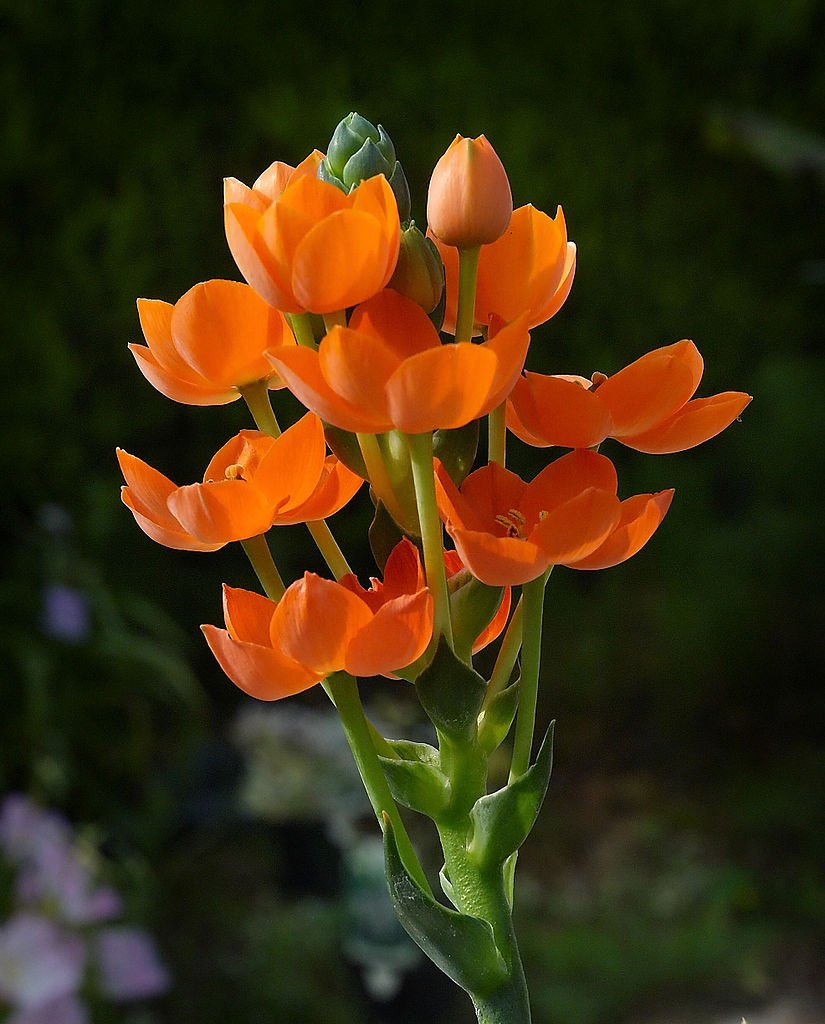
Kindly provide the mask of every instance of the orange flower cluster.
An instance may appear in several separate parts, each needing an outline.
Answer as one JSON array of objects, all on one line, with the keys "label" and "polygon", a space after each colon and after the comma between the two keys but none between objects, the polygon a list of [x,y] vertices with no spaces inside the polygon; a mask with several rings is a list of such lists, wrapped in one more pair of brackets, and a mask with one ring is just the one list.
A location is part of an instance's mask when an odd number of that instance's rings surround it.
[{"label": "orange flower cluster", "polygon": [[[246,283],[212,280],[192,287],[176,304],[141,298],[138,308],[146,345],[129,345],[141,371],[158,392],[192,406],[222,404],[245,397],[260,430],[243,429],[214,455],[199,483],[179,486],[124,450],[117,453],[126,483],[121,497],[146,535],[167,547],[204,552],[265,535],[271,527],[309,523],[338,580],[307,574],[270,598],[225,586],[225,629],[202,627],[219,664],[242,690],[267,701],[299,692],[335,672],[396,676],[431,652],[434,631],[449,633],[444,596],[462,573],[505,595],[472,643],[475,651],[496,638],[507,624],[511,587],[531,583],[554,565],[597,570],[624,562],[646,545],[668,511],[673,490],[619,499],[617,475],[610,459],[594,450],[609,437],[644,453],[683,451],[716,435],[737,418],[751,398],[735,391],[695,400],[704,362],[689,340],[650,352],[611,376],[547,376],[524,370],[532,329],[555,316],[571,292],[577,257],[560,206],[553,217],[527,204],[514,210],[507,174],[488,140],[457,137],[435,167],[428,195],[428,240],[399,220],[399,205],[386,177],[369,167],[387,166],[388,138],[381,128],[358,149],[364,119],[351,114],[344,140],[347,184],[333,183],[322,153],[315,151],[296,167],[276,161],[249,187],[230,177],[225,184],[225,231],[230,250]],[[466,427],[489,414],[505,422],[528,445],[572,448],[527,482],[492,459],[460,482],[440,461],[423,467],[415,456],[417,439]],[[349,572],[324,522],[354,497],[364,477],[416,542],[397,536],[382,579],[364,589]],[[266,392],[285,387],[310,411],[281,435]],[[327,451],[325,424],[344,436],[343,461]],[[482,341],[452,341],[460,309],[465,322]],[[456,548],[445,552],[433,535],[441,517]],[[402,228],[409,247],[402,272],[394,278]],[[475,261],[470,292],[460,263],[471,250]],[[432,306],[444,281],[441,321]]]}]

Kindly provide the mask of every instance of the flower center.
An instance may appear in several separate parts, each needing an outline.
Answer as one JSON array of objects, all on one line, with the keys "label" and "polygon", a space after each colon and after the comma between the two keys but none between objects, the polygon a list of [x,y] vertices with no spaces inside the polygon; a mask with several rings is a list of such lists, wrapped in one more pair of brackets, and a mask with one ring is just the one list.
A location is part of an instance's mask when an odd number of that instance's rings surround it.
[{"label": "flower center", "polygon": [[514,537],[520,539],[526,539],[524,528],[526,524],[526,519],[519,510],[510,508],[506,514],[500,514],[496,515],[495,520],[506,529],[508,537]]},{"label": "flower center", "polygon": [[245,480],[244,471],[245,473],[245,469],[242,465],[235,463],[237,464],[232,464],[226,467],[225,472],[225,478],[228,480]]}]

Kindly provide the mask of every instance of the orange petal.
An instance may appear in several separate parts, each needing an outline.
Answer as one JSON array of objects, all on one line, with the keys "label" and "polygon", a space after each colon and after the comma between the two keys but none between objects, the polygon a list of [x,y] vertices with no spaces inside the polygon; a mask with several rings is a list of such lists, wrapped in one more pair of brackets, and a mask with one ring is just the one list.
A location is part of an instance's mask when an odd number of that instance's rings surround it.
[{"label": "orange petal", "polygon": [[[527,486],[519,476],[493,462],[470,474],[463,483],[460,491],[462,499],[471,510],[475,521],[481,524],[481,528],[499,534],[504,530],[496,517],[521,508]],[[457,525],[470,527],[470,523],[465,521]]]},{"label": "orange petal", "polygon": [[541,512],[555,509],[591,488],[616,494],[618,481],[615,467],[607,457],[586,449],[581,449],[569,453],[551,463],[534,478],[527,487],[519,507],[529,526],[538,521]]},{"label": "orange petal", "polygon": [[542,574],[550,564],[550,560],[544,551],[531,541],[513,537],[494,536],[486,531],[465,530],[448,524],[447,528],[465,565],[477,579],[492,586],[520,585],[532,581]]},{"label": "orange petal", "polygon": [[143,532],[155,542],[175,550],[200,551],[214,551],[224,546],[222,542],[213,544],[204,543],[186,533],[176,524],[172,527],[161,525],[153,519],[138,510],[134,502],[133,496],[128,488],[124,486],[121,490],[121,498],[124,504],[130,509],[137,524]]},{"label": "orange petal", "polygon": [[207,386],[193,383],[176,376],[161,366],[149,348],[134,343],[127,346],[135,359],[139,369],[152,386],[162,394],[174,401],[193,406],[207,406],[228,404],[240,398],[240,392],[233,388],[211,388]]},{"label": "orange petal", "polygon": [[393,425],[403,431],[414,434],[435,430],[461,427],[488,411],[490,395],[498,367],[498,358],[485,347],[467,343],[441,345],[406,359],[386,384],[387,397]]},{"label": "orange petal", "polygon": [[271,647],[234,640],[228,632],[211,625],[203,625],[201,629],[214,656],[230,680],[243,691],[260,700],[277,700],[303,691],[319,682],[321,677],[314,675],[301,665],[285,656],[278,650]]},{"label": "orange petal", "polygon": [[575,276],[577,251],[575,243],[567,242],[565,262],[561,280],[555,292],[533,322],[533,326],[544,323],[557,313],[569,296]]},{"label": "orange petal", "polygon": [[418,548],[405,536],[393,549],[387,559],[384,569],[383,594],[384,600],[390,600],[396,597],[413,594],[424,589],[426,583]]},{"label": "orange petal", "polygon": [[420,306],[392,289],[387,288],[356,307],[349,322],[350,328],[377,339],[397,355],[399,360],[441,345],[439,336],[428,316]]},{"label": "orange petal", "polygon": [[391,422],[385,390],[387,382],[399,365],[399,357],[379,338],[343,327],[335,326],[320,343],[318,355],[321,373],[339,395],[350,404],[360,409],[366,409],[383,421]]},{"label": "orange petal", "polygon": [[542,446],[556,445],[573,448],[589,448],[602,442],[610,433],[611,419],[606,407],[597,393],[557,376],[549,376],[528,372],[516,383],[511,396],[512,422],[508,424],[521,439],[533,445],[538,438]]},{"label": "orange petal", "polygon": [[254,208],[238,203],[232,203],[224,208],[225,233],[232,256],[246,281],[269,304],[285,312],[304,312],[291,291],[289,283],[273,254],[269,252],[259,232],[259,222],[263,223],[269,215],[269,211],[261,216]]},{"label": "orange petal", "polygon": [[752,399],[750,395],[737,392],[726,392],[708,398],[692,400],[680,409],[674,416],[644,433],[620,439],[622,443],[638,451],[654,454],[665,454],[687,450],[714,437],[729,426],[742,412]]},{"label": "orange petal", "polygon": [[670,505],[674,493],[672,489],[650,495],[638,495],[630,498],[621,503],[621,517],[615,529],[600,546],[588,556],[573,563],[569,567],[584,570],[604,569],[623,562],[638,552],[647,542],[659,526]]},{"label": "orange petal", "polygon": [[619,437],[636,435],[646,431],[670,417],[692,397],[701,379],[703,367],[702,357],[692,342],[686,340],[649,352],[608,379],[597,388],[597,395],[605,404],[613,420],[612,436]]},{"label": "orange petal", "polygon": [[129,506],[162,525],[171,528],[179,528],[179,525],[170,512],[167,505],[167,499],[178,488],[175,483],[146,463],[122,449],[118,448],[116,453],[120,468],[125,479],[131,502]]},{"label": "orange petal", "polygon": [[386,242],[385,253],[384,283],[381,287],[385,287],[394,272],[397,262],[400,245],[400,224],[397,204],[391,187],[384,175],[377,175],[361,182],[350,194],[348,198],[353,210],[370,214],[382,224]]},{"label": "orange petal", "polygon": [[511,606],[511,588],[505,587],[501,602],[494,616],[485,628],[479,633],[472,646],[472,653],[474,654],[481,650],[495,640],[502,632],[507,622]]},{"label": "orange petal", "polygon": [[524,313],[511,323],[503,327],[486,343],[485,348],[496,355],[497,365],[495,376],[490,389],[490,394],[480,415],[485,414],[505,401],[512,391],[520,376],[526,357],[531,337],[527,329],[528,314]]},{"label": "orange petal", "polygon": [[244,429],[223,445],[212,458],[203,475],[203,482],[207,483],[226,479],[226,469],[231,466],[240,466],[242,471],[239,475],[246,480],[252,479],[260,462],[275,443],[275,438],[253,429]]},{"label": "orange petal", "polygon": [[268,358],[277,369],[289,389],[305,407],[316,413],[324,420],[342,429],[354,432],[380,433],[391,429],[392,423],[373,414],[371,409],[360,409],[348,402],[334,391],[321,372],[318,353],[304,347],[283,347],[268,351]]},{"label": "orange petal", "polygon": [[330,517],[344,507],[352,498],[364,482],[363,478],[351,471],[333,455],[326,458],[324,473],[315,491],[307,501],[297,506],[277,511],[272,525],[289,525],[297,523],[312,522]]},{"label": "orange petal", "polygon": [[283,316],[261,299],[248,285],[233,281],[211,280],[194,286],[176,303],[171,324],[175,347],[188,365],[209,382],[223,387],[240,386],[269,376],[273,371],[263,353],[268,348],[284,344],[292,335]]},{"label": "orange petal", "polygon": [[184,529],[198,539],[207,543],[226,543],[250,538],[266,532],[272,521],[273,507],[253,485],[241,479],[189,485],[180,488],[168,498],[168,507]]},{"label": "orange petal", "polygon": [[344,669],[353,675],[365,677],[382,674],[386,675],[407,666],[416,660],[425,652],[432,636],[433,622],[433,603],[429,590],[422,590],[415,594],[402,596],[386,602],[366,625],[353,637],[346,650]]},{"label": "orange petal", "polygon": [[224,619],[230,635],[233,640],[257,644],[266,647],[270,646],[270,622],[277,604],[263,595],[243,589],[230,587],[224,583],[222,591]]},{"label": "orange petal", "polygon": [[333,312],[364,301],[382,289],[391,275],[386,273],[388,243],[383,225],[374,217],[353,209],[334,213],[315,225],[297,246],[292,264],[292,291],[305,309],[317,313]]},{"label": "orange petal", "polygon": [[316,414],[309,412],[275,439],[261,460],[250,480],[264,496],[275,511],[292,509],[309,499],[319,485],[325,466],[326,446],[322,423]]},{"label": "orange petal", "polygon": [[305,573],[303,579],[290,586],[279,603],[273,616],[270,632],[272,644],[321,678],[344,667],[348,647],[354,636],[372,620],[372,613],[363,601],[344,587],[311,573]]},{"label": "orange petal", "polygon": [[613,531],[620,519],[620,502],[614,492],[591,487],[546,514],[530,533],[530,540],[540,547],[551,564],[567,564],[580,560],[595,551]]},{"label": "orange petal", "polygon": [[[484,531],[488,525],[488,521],[480,517],[472,504],[464,498],[439,460],[434,460],[436,498],[440,515],[448,524],[452,524],[457,527],[480,531]],[[478,470],[479,474],[484,470]]]}]

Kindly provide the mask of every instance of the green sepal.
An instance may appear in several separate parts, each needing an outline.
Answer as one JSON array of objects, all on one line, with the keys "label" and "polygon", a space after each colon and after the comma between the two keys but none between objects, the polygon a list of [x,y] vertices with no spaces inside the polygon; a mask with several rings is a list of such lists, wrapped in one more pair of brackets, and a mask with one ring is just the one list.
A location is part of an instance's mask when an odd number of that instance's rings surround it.
[{"label": "green sepal", "polygon": [[484,867],[503,864],[520,846],[528,836],[538,816],[549,782],[552,767],[554,722],[549,726],[535,762],[524,774],[498,791],[478,799],[470,812],[473,829],[472,838],[468,847],[468,856],[477,864]]},{"label": "green sepal", "polygon": [[481,632],[490,622],[500,607],[505,588],[488,586],[474,578],[466,569],[463,572],[452,577],[450,584],[451,593],[450,598],[451,618],[456,652],[463,660],[469,661],[472,651],[472,645]]},{"label": "green sepal", "polygon": [[488,754],[497,749],[505,739],[511,727],[518,707],[519,695],[519,680],[518,680],[495,695],[479,716],[478,727],[478,742],[483,751]]},{"label": "green sepal", "polygon": [[344,430],[324,422],[324,430],[325,438],[329,447],[343,465],[364,479],[369,478],[356,434]]},{"label": "green sepal", "polygon": [[388,181],[396,199],[400,220],[402,224],[410,220],[411,210],[411,198],[409,184],[400,161],[396,161],[395,165],[389,177]]},{"label": "green sepal", "polygon": [[333,185],[345,193],[348,191],[346,185],[332,170],[325,158],[318,166],[316,173],[318,178],[326,183]]},{"label": "green sepal", "polygon": [[398,919],[409,935],[434,963],[457,985],[473,996],[484,996],[494,991],[506,981],[508,976],[506,965],[496,947],[491,926],[483,920],[447,908],[425,893],[405,869],[400,856],[390,820],[385,813],[384,831],[385,870],[391,899]]},{"label": "green sepal", "polygon": [[475,420],[462,427],[435,431],[433,439],[433,456],[439,459],[456,486],[459,487],[471,470],[476,457],[479,438],[479,421]]},{"label": "green sepal", "polygon": [[358,185],[363,180],[382,174],[387,177],[392,173],[390,165],[371,138],[367,138],[360,147],[347,161],[343,170],[342,179],[345,185],[350,189]]},{"label": "green sepal", "polygon": [[439,751],[433,746],[427,743],[408,740],[386,739],[386,743],[398,758],[409,761],[416,761],[438,767],[440,763]]},{"label": "green sepal", "polygon": [[457,908],[456,898],[453,885],[449,879],[447,872],[446,865],[443,865],[439,872],[439,881],[442,891],[449,901]]},{"label": "green sepal", "polygon": [[379,756],[393,799],[410,809],[433,818],[439,815],[449,803],[450,789],[449,781],[439,768],[423,761]]},{"label": "green sepal", "polygon": [[378,500],[372,522],[368,530],[368,539],[373,556],[378,567],[383,573],[388,557],[397,544],[403,539],[404,535],[382,502]]},{"label": "green sepal", "polygon": [[473,732],[486,690],[486,684],[483,678],[453,652],[443,636],[439,642],[434,658],[428,667],[417,677],[416,687],[420,703],[439,732],[459,740],[467,738]]}]

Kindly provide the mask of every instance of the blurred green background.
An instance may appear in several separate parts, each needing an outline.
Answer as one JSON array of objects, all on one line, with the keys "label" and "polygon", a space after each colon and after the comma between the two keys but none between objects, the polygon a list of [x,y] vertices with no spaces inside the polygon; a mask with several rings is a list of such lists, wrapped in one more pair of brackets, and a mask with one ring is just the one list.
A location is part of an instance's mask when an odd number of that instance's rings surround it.
[{"label": "blurred green background", "polygon": [[[676,501],[661,532],[637,559],[604,573],[555,573],[548,594],[542,719],[558,718],[556,770],[544,814],[521,859],[524,893],[520,923],[537,1024],[640,1022],[683,1005],[729,1008],[731,1019],[787,990],[825,998],[825,807],[822,574],[825,273],[825,9],[818,0],[551,4],[528,15],[490,4],[298,5],[182,0],[152,6],[136,0],[2,0],[2,202],[7,266],[2,278],[2,447],[7,568],[1,585],[4,667],[0,713],[0,792],[24,791],[99,831],[112,871],[157,939],[176,984],[166,997],[119,1019],[149,1023],[420,1021],[425,992],[432,1021],[469,1021],[466,1004],[422,964],[392,1001],[374,1005],[342,950],[339,853],[320,827],[271,825],[242,812],[236,795],[244,764],[229,727],[245,699],[222,677],[199,636],[199,623],[219,621],[219,583],[253,586],[238,549],[205,556],[162,550],[143,536],[119,501],[114,446],[124,446],[182,483],[197,478],[214,449],[247,421],[239,404],[209,411],[174,405],[147,386],[125,346],[140,339],[135,297],[176,299],[196,281],[238,276],[222,236],[221,177],[250,181],[275,158],[294,163],[327,140],[337,121],[353,108],[389,129],[413,190],[413,214],[423,224],[428,173],[455,134],[487,133],[508,169],[516,203],[563,210],[580,255],[574,291],[560,315],[535,333],[528,365],[543,372],[613,372],[652,347],[693,337],[707,361],[701,394],[740,388],[756,396],[740,423],[698,450],[653,459],[611,446],[625,494],[676,486]],[[333,525],[363,573],[369,573],[364,498]],[[76,637],[54,635],[46,604],[58,586],[79,597]],[[275,539],[286,576],[304,569],[308,547],[297,527]],[[513,466],[533,472],[543,457],[511,441]]]}]

